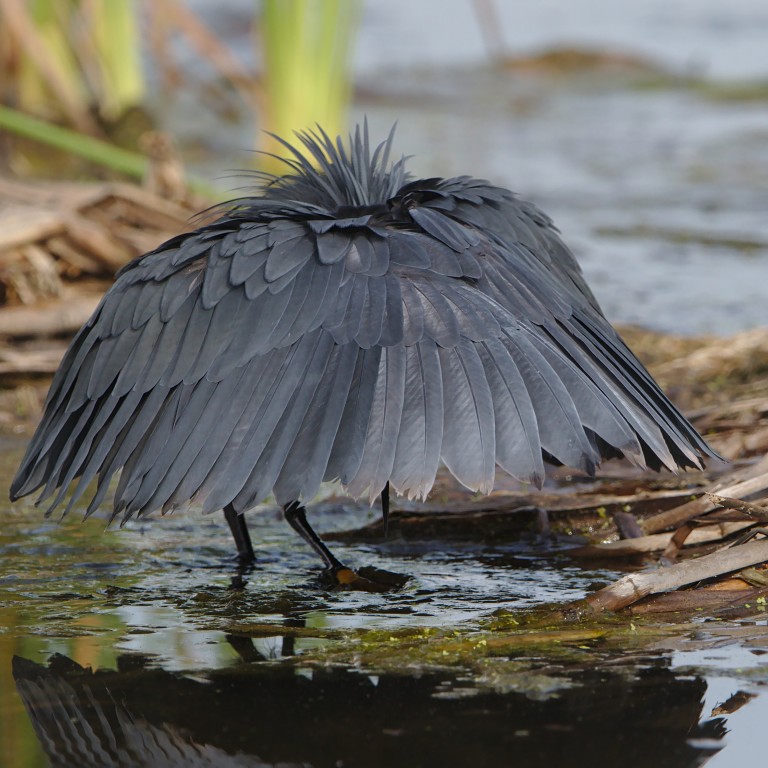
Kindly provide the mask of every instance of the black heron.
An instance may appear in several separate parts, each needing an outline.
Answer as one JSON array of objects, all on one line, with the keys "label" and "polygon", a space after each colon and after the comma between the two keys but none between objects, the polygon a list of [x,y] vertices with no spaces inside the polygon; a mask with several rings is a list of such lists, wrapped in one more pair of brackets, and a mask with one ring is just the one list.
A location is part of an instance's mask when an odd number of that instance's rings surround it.
[{"label": "black heron", "polygon": [[339,479],[350,496],[381,498],[385,516],[391,489],[410,498],[427,497],[441,463],[469,490],[490,492],[498,466],[514,477],[541,487],[545,462],[567,465],[592,474],[602,459],[623,456],[642,468],[699,468],[715,454],[664,394],[605,319],[574,258],[545,213],[507,190],[470,177],[410,180],[403,159],[390,161],[392,136],[372,150],[366,129],[358,128],[346,144],[320,131],[298,134],[303,152],[284,141],[290,153],[286,176],[267,176],[260,194],[227,204],[216,221],[174,238],[124,267],[88,322],[74,338],[51,385],[44,414],[10,489],[13,501],[42,487],[41,499],[55,509],[74,485],[63,514],[76,505],[94,478],[98,481],[85,515],[93,513],[105,499],[111,479],[119,472],[112,515],[123,519],[198,505],[206,512],[223,509],[243,561],[254,557],[243,514],[272,493],[292,527],[315,549],[338,584],[356,579],[330,552],[306,521],[304,505],[325,481]]}]

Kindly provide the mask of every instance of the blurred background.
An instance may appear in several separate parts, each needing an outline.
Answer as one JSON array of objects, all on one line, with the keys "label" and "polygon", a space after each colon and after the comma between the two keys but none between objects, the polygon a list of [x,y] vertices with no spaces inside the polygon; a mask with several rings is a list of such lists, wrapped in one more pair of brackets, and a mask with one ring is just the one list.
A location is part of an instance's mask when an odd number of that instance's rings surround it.
[{"label": "blurred background", "polygon": [[[367,116],[374,139],[382,139],[397,121],[396,150],[413,157],[408,166],[418,176],[469,174],[490,179],[535,201],[553,217],[576,254],[611,320],[669,332],[724,335],[765,324],[768,289],[768,6],[760,0],[736,0],[725,5],[715,0],[640,0],[629,5],[602,0],[524,2],[491,0],[264,0],[230,0],[212,5],[201,0],[28,0],[0,0],[0,71],[4,108],[0,116],[0,169],[16,178],[130,178],[147,180],[147,155],[163,197],[183,196],[177,186],[191,179],[199,200],[229,196],[244,183],[232,169],[251,168],[259,161],[252,149],[275,150],[264,130],[290,137],[292,131],[320,123],[329,133],[344,132]],[[65,127],[74,133],[47,133],[53,125]]]}]

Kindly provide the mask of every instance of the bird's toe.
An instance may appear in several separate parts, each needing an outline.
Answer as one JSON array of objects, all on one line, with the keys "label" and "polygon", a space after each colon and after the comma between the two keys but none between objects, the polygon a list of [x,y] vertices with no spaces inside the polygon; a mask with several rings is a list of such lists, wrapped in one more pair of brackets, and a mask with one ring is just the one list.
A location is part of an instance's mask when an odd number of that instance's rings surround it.
[{"label": "bird's toe", "polygon": [[410,576],[392,572],[370,566],[366,566],[356,571],[343,565],[342,567],[326,569],[321,576],[321,583],[328,588],[340,590],[375,592],[385,592],[392,591],[402,588],[410,578]]}]

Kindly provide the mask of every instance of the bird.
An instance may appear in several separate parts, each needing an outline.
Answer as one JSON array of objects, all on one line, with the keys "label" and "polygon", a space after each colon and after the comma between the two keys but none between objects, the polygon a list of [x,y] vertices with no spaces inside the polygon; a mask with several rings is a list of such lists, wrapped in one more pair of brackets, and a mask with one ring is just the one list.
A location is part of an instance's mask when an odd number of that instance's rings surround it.
[{"label": "bird", "polygon": [[10,488],[12,501],[41,489],[38,502],[70,513],[96,479],[84,516],[100,508],[117,474],[111,516],[121,521],[196,507],[209,514],[222,509],[243,563],[253,562],[254,552],[244,514],[272,495],[291,525],[317,553],[333,586],[379,583],[338,561],[308,522],[305,506],[325,481],[339,481],[348,496],[380,501],[386,523],[391,492],[410,499],[426,499],[442,466],[467,489],[486,495],[493,490],[497,469],[541,489],[547,465],[565,465],[593,476],[601,461],[621,456],[642,469],[701,469],[708,458],[719,458],[663,392],[606,319],[575,258],[548,215],[513,192],[473,176],[414,178],[406,171],[407,156],[393,156],[394,127],[380,144],[371,143],[367,122],[342,139],[317,128],[296,133],[296,139],[276,138],[285,149],[283,173],[255,172],[257,188],[215,209],[215,220],[173,238],[123,267],[89,320],[74,337],[51,384],[41,419]]}]

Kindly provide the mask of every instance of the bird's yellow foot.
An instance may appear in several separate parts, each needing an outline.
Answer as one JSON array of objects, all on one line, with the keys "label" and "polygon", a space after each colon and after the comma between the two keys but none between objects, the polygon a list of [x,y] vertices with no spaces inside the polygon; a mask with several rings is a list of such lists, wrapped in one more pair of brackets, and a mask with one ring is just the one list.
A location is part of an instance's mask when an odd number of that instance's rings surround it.
[{"label": "bird's yellow foot", "polygon": [[383,592],[395,590],[401,588],[410,578],[409,576],[395,573],[369,566],[364,567],[356,571],[344,566],[336,568],[330,568],[322,572],[321,581],[324,586],[335,589],[355,591],[378,592]]}]

